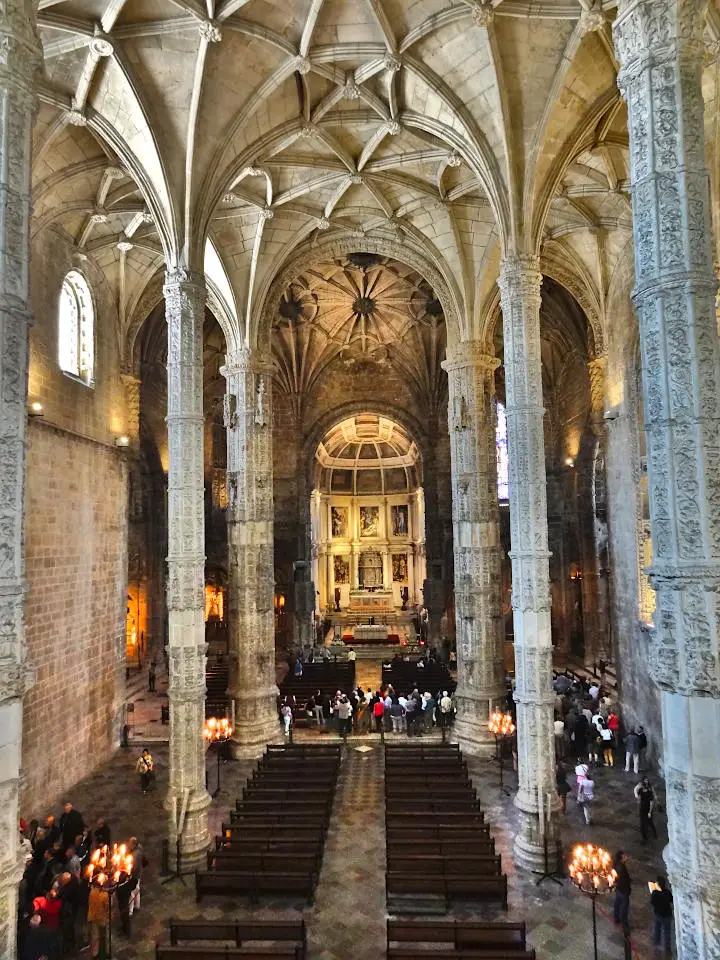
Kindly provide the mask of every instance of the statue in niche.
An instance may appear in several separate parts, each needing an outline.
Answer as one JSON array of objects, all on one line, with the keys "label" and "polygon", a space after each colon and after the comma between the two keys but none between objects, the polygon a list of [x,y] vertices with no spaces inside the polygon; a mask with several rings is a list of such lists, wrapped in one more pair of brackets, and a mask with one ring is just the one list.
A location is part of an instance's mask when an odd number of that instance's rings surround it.
[{"label": "statue in niche", "polygon": [[255,415],[254,420],[255,424],[261,427],[265,425],[264,400],[264,394],[265,390],[264,377],[259,376],[257,385],[255,403]]},{"label": "statue in niche", "polygon": [[235,429],[237,422],[237,399],[235,395],[231,394],[226,394],[223,398],[223,415],[224,425],[226,429]]},{"label": "statue in niche", "polygon": [[468,428],[470,424],[469,419],[469,409],[467,401],[464,396],[460,396],[458,401],[456,397],[454,416],[454,429],[457,431],[464,430]]}]

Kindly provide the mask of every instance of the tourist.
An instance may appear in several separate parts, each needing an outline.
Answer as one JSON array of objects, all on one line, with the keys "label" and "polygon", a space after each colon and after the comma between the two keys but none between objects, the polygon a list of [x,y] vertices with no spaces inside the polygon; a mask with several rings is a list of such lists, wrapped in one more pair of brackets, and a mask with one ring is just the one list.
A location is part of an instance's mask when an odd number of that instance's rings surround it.
[{"label": "tourist", "polygon": [[425,731],[431,731],[435,721],[436,702],[431,693],[429,692],[424,692],[422,699],[422,705]]},{"label": "tourist", "polygon": [[581,784],[589,772],[589,765],[583,760],[578,760],[574,770],[576,778],[576,802],[580,802],[579,797],[580,799]]},{"label": "tourist", "polygon": [[627,866],[628,856],[620,849],[616,854],[614,865],[617,875],[613,912],[614,922],[625,928],[629,927],[629,911],[632,882]]},{"label": "tourist", "polygon": [[384,720],[385,706],[384,701],[379,692],[376,692],[373,705],[373,716],[375,727],[375,731],[378,733],[382,732]]},{"label": "tourist", "polygon": [[639,771],[639,737],[637,731],[633,729],[625,738],[625,749],[626,755],[625,772],[630,772],[631,762],[633,767],[633,772],[637,775]]},{"label": "tourist", "polygon": [[638,725],[636,729],[638,740],[638,764],[645,770],[645,754],[648,743],[646,734],[642,725]]},{"label": "tourist", "polygon": [[565,724],[560,715],[556,712],[554,723],[554,738],[556,759],[563,759],[565,755]]},{"label": "tourist", "polygon": [[402,732],[405,710],[399,701],[399,697],[394,697],[390,709],[390,715],[393,733],[398,733]]},{"label": "tourist", "polygon": [[352,663],[356,662],[357,657],[356,653],[352,647],[350,647],[350,648],[347,655],[347,660]]},{"label": "tourist", "polygon": [[71,876],[79,880],[82,872],[82,865],[81,860],[76,851],[75,847],[72,846],[67,848],[65,855],[65,869],[69,872]]},{"label": "tourist", "polygon": [[150,662],[148,674],[148,692],[153,693],[156,691],[156,663],[154,659]]},{"label": "tourist", "polygon": [[136,883],[130,903],[129,908],[130,917],[135,912],[139,912],[141,904],[141,884],[143,871],[148,862],[145,857],[143,849],[136,837],[132,836],[128,842],[128,849],[133,858],[133,870],[136,881]]},{"label": "tourist", "polygon": [[669,954],[671,950],[671,933],[673,910],[673,899],[671,891],[664,876],[658,876],[656,885],[657,889],[652,890],[650,897],[651,908],[653,912],[652,939],[653,945],[664,950]]},{"label": "tourist", "polygon": [[595,797],[594,792],[594,782],[589,772],[579,784],[578,790],[577,803],[581,806],[586,825],[591,823],[591,805],[594,801]]},{"label": "tourist", "polygon": [[59,919],[64,954],[72,953],[75,949],[75,928],[80,896],[80,875],[75,876],[69,872],[61,873],[58,897],[61,903]]},{"label": "tourist", "polygon": [[300,656],[298,656],[295,662],[294,673],[295,679],[301,679],[303,675],[303,666],[302,661]]},{"label": "tourist", "polygon": [[443,690],[439,703],[441,726],[444,728],[449,727],[452,721],[453,707],[453,702],[447,690]]},{"label": "tourist", "polygon": [[140,783],[143,795],[147,795],[154,772],[154,761],[149,751],[146,747],[136,762],[136,771],[140,776]]},{"label": "tourist", "polygon": [[90,956],[94,958],[99,956],[101,941],[105,941],[107,927],[110,921],[110,898],[106,892],[94,884],[90,884],[87,914],[87,922],[90,928]]},{"label": "tourist", "polygon": [[64,804],[64,811],[60,818],[59,828],[62,837],[63,849],[65,849],[73,844],[77,836],[82,834],[84,826],[84,821],[81,813],[74,809],[71,802],[67,801]]},{"label": "tourist", "polygon": [[594,701],[599,700],[600,692],[600,686],[595,680],[590,687],[588,693],[591,700]]},{"label": "tourist", "polygon": [[111,832],[109,827],[103,818],[98,818],[96,822],[96,826],[93,832],[93,848],[98,848],[110,844],[111,840]]},{"label": "tourist", "polygon": [[643,843],[647,842],[648,834],[648,830],[652,831],[654,837],[657,838],[658,834],[653,821],[653,814],[655,806],[655,793],[647,777],[644,777],[640,783],[638,783],[634,789],[634,795],[639,804],[640,829]]},{"label": "tourist", "polygon": [[583,759],[588,755],[588,740],[591,734],[589,721],[582,711],[576,717],[573,734],[574,744],[574,752],[575,756],[578,760]]},{"label": "tourist", "polygon": [[19,960],[56,960],[59,956],[60,945],[58,939],[57,932],[48,928],[43,922],[40,913],[35,913],[30,917],[29,927],[25,935]]},{"label": "tourist", "polygon": [[600,734],[601,744],[603,752],[603,763],[605,767],[614,767],[614,752],[613,754],[614,739],[612,731],[606,726],[605,721],[601,719],[599,728]]},{"label": "tourist", "polygon": [[337,714],[339,722],[339,732],[344,738],[351,730],[352,706],[347,697],[342,695],[337,705]]},{"label": "tourist", "polygon": [[570,786],[567,781],[567,777],[564,765],[561,763],[556,764],[556,786],[563,813],[566,813],[567,796],[570,791]]},{"label": "tourist", "polygon": [[281,706],[281,716],[284,727],[284,732],[287,737],[289,734],[293,716],[292,709],[286,699]]},{"label": "tourist", "polygon": [[324,709],[324,700],[322,692],[319,688],[315,693],[313,698],[314,702],[313,711],[316,722],[320,726],[325,726]]}]

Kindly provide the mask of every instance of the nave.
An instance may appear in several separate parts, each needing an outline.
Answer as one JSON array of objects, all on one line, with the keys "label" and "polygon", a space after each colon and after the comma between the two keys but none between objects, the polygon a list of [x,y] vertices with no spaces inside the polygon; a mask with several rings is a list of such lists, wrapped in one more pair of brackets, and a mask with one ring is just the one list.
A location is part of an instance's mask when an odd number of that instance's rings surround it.
[{"label": "nave", "polygon": [[[197,905],[193,875],[164,884],[160,875],[166,816],[162,806],[167,780],[167,747],[151,743],[157,771],[156,789],[142,797],[137,780],[134,751],[122,751],[66,794],[90,823],[103,815],[118,840],[137,834],[149,863],[142,877],[142,910],[133,917],[131,938],[123,937],[115,917],[113,935],[114,960],[154,957],[157,943],[168,943],[169,919],[200,920],[216,923],[246,920],[306,920],[309,960],[379,960],[385,956],[386,936],[384,793],[385,749],[378,735],[352,736],[344,747],[314,905],[265,896],[252,908],[245,897],[207,896]],[[468,769],[508,881],[508,910],[492,902],[454,905],[447,916],[467,920],[525,922],[528,945],[540,960],[585,960],[593,954],[590,904],[565,877],[561,887],[547,880],[537,887],[535,877],[514,868],[511,848],[518,818],[510,797],[500,791],[497,766],[482,758],[466,757]],[[663,870],[661,851],[667,839],[665,815],[656,817],[659,837],[646,845],[640,844],[633,776],[624,774],[621,766],[596,772],[597,796],[592,826],[585,826],[580,809],[569,796],[564,828],[566,847],[591,841],[613,852],[622,848],[629,856],[628,864],[634,885],[631,909],[633,959],[653,956],[647,883]],[[237,760],[223,766],[221,790],[210,811],[210,832],[217,836],[257,763]],[[612,922],[612,896],[598,902],[598,951],[602,960],[623,956],[623,935]],[[298,743],[317,744],[320,736],[299,731],[294,738]],[[215,765],[208,762],[209,789],[215,787]],[[515,774],[505,770],[505,784],[515,785]],[[422,741],[440,746],[439,733]],[[664,793],[657,786],[664,809]]]}]

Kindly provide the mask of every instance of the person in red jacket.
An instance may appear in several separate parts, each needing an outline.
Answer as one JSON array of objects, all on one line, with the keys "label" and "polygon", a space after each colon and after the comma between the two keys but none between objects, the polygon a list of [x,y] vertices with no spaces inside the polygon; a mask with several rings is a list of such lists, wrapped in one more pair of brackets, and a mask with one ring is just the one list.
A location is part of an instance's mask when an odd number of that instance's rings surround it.
[{"label": "person in red jacket", "polygon": [[376,732],[382,732],[383,727],[385,708],[384,702],[378,691],[375,695],[376,699],[373,708],[373,714],[375,722]]},{"label": "person in red jacket", "polygon": [[60,914],[62,903],[58,896],[57,887],[55,883],[52,888],[48,891],[47,895],[38,897],[33,900],[34,912],[40,915],[42,924],[49,930],[59,930],[60,924]]}]

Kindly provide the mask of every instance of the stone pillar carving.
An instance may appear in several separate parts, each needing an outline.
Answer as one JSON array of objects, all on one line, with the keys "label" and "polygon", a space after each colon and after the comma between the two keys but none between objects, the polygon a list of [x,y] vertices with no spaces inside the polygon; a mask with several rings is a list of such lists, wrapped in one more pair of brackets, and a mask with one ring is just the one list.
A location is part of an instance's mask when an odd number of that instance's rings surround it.
[{"label": "stone pillar carving", "polygon": [[555,764],[553,728],[552,650],[550,616],[546,490],[540,326],[540,288],[542,279],[537,258],[517,255],[503,261],[499,280],[504,331],[504,359],[506,379],[506,408],[508,432],[512,579],[512,602],[514,618],[519,789],[514,802],[523,817],[515,843],[515,860],[521,866],[532,869],[542,867],[545,834],[552,852],[556,837],[558,801],[555,786]]},{"label": "stone pillar carving", "polygon": [[459,343],[443,364],[449,378],[449,432],[451,448],[453,530],[457,656],[457,709],[456,734],[464,749],[475,753],[479,746],[487,746],[492,738],[487,729],[489,713],[503,698],[503,644],[501,606],[501,575],[499,513],[497,492],[496,425],[494,374],[500,360],[486,354],[481,343]]},{"label": "stone pillar carving", "polygon": [[227,445],[229,587],[232,616],[230,623],[231,693],[235,706],[235,730],[233,738],[233,752],[238,757],[260,756],[268,742],[277,742],[280,732],[276,703],[278,692],[275,682],[273,498],[272,455],[272,367],[244,344],[237,352],[227,355],[226,364],[221,370],[226,379],[225,418]]},{"label": "stone pillar carving", "polygon": [[169,816],[170,858],[174,861],[178,836],[182,872],[193,871],[203,865],[209,841],[208,822],[209,797],[205,788],[205,747],[203,736],[205,693],[204,555],[203,332],[206,293],[203,276],[180,269],[166,273],[164,292],[168,330],[168,586],[167,590],[170,730],[169,785],[165,806]]},{"label": "stone pillar carving", "polygon": [[0,221],[0,829],[3,838],[0,848],[0,956],[12,960],[16,955],[17,888],[23,869],[17,848],[22,734],[22,698],[32,679],[26,656],[23,613],[24,581],[23,523],[27,403],[28,328],[32,320],[28,300],[31,140],[34,117],[36,73],[42,56],[31,13],[35,6],[20,0],[7,0],[0,9],[0,89],[3,121],[0,127],[0,202],[2,210]]},{"label": "stone pillar carving", "polygon": [[124,387],[126,410],[126,428],[127,434],[132,445],[136,447],[139,445],[140,419],[141,385],[141,379],[131,374],[121,374],[121,379]]},{"label": "stone pillar carving", "polygon": [[604,413],[607,357],[600,356],[588,361],[590,392],[590,411],[589,424],[593,437],[590,462],[584,465],[584,474],[577,506],[581,513],[581,528],[583,556],[583,579],[582,584],[584,617],[585,661],[590,667],[602,656],[607,657],[607,592],[606,588],[607,534],[606,510],[604,493],[605,477],[596,475],[596,470],[602,470],[604,475],[606,443]]},{"label": "stone pillar carving", "polygon": [[720,956],[720,886],[717,869],[720,853],[720,674],[718,660],[720,568],[720,358],[715,310],[717,284],[713,268],[709,184],[705,150],[704,109],[701,81],[706,0],[621,0],[613,34],[621,69],[617,82],[628,105],[636,279],[633,297],[640,329],[653,558],[649,573],[656,595],[655,629],[650,652],[651,671],[661,691],[669,837],[665,858],[674,893],[677,947],[679,960],[707,960]]}]

